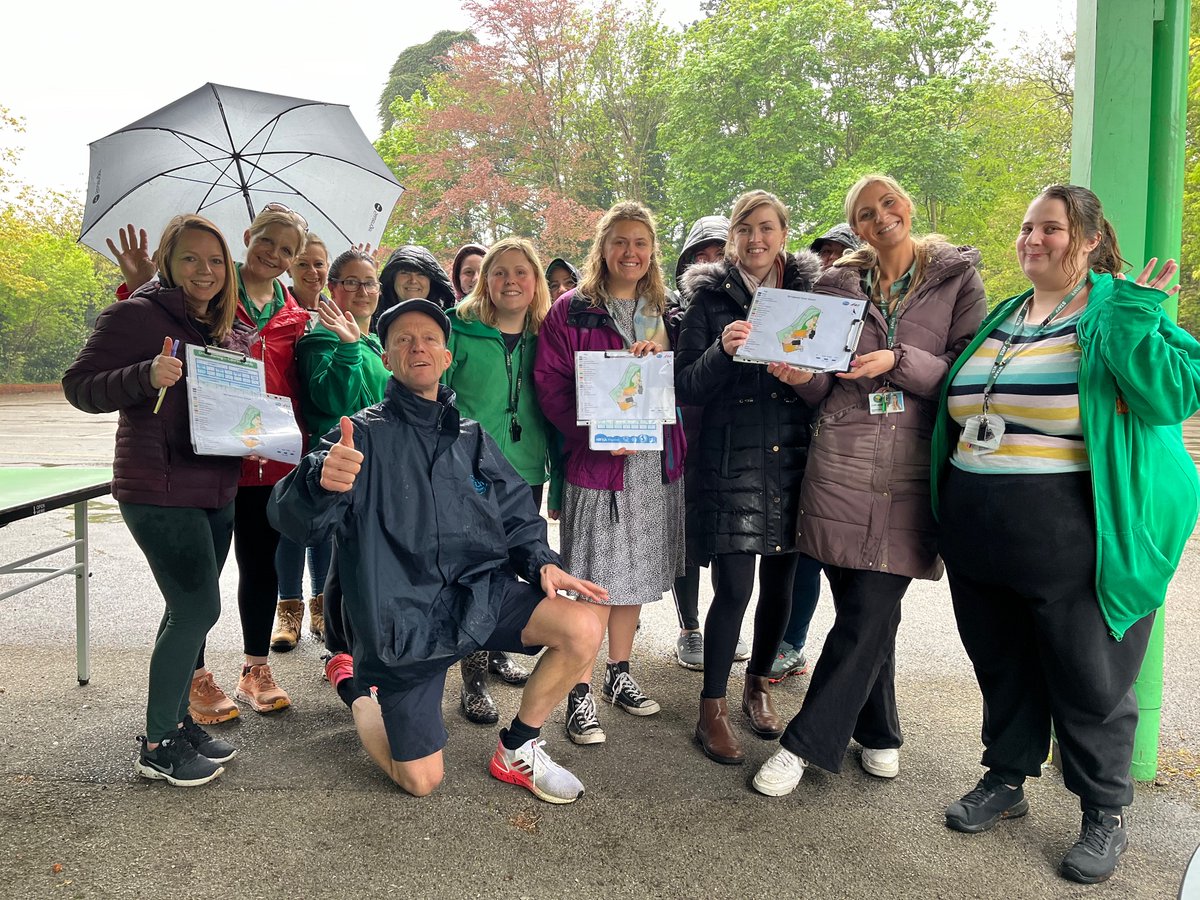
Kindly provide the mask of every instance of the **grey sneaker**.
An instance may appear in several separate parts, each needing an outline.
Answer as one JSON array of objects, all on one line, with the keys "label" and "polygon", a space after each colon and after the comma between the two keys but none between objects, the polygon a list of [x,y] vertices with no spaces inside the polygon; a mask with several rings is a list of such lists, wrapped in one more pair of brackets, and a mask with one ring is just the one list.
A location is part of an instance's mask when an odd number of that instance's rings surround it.
[{"label": "grey sneaker", "polygon": [[703,637],[700,631],[685,631],[678,636],[675,648],[675,656],[679,665],[690,670],[702,671],[704,666],[703,653]]},{"label": "grey sneaker", "polygon": [[794,648],[785,641],[780,643],[780,648],[776,658],[773,663],[769,677],[770,683],[778,683],[791,676],[804,674],[808,669],[808,663],[802,648]]},{"label": "grey sneaker", "polygon": [[734,661],[744,661],[749,659],[751,655],[751,648],[745,640],[739,636],[735,649]]}]

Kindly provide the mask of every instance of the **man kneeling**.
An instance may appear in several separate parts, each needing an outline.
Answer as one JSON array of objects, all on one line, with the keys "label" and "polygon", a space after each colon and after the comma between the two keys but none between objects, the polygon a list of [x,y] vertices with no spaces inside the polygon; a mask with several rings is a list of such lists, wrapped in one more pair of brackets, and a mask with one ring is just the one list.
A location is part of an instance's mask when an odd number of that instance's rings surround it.
[{"label": "man kneeling", "polygon": [[538,739],[540,727],[573,685],[587,680],[602,636],[596,615],[558,593],[561,589],[603,602],[608,592],[562,571],[528,488],[477,422],[460,419],[452,391],[439,383],[452,358],[446,347],[450,324],[442,310],[427,300],[411,299],[386,310],[378,322],[384,364],[391,373],[383,402],[340,421],[340,437],[332,431],[275,490],[269,510],[272,525],[298,543],[312,544],[336,533],[343,617],[352,647],[354,675],[351,709],[362,744],[373,760],[403,789],[419,797],[432,793],[444,776],[442,749],[448,739],[440,709],[446,672],[459,659],[479,649],[533,653],[546,648],[525,687],[518,714],[502,733],[489,770],[496,778],[526,787],[543,801],[570,803],[584,794],[578,778],[549,758]]}]

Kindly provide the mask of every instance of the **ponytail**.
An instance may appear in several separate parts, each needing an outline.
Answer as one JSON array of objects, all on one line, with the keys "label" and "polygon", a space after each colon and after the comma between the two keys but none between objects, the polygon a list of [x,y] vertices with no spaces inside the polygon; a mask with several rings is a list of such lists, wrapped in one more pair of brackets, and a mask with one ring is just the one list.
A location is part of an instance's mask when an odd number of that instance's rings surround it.
[{"label": "ponytail", "polygon": [[1105,218],[1102,222],[1100,232],[1100,241],[1096,248],[1090,253],[1088,261],[1089,269],[1102,274],[1116,275],[1128,266],[1127,262],[1121,255],[1115,231],[1109,221]]}]

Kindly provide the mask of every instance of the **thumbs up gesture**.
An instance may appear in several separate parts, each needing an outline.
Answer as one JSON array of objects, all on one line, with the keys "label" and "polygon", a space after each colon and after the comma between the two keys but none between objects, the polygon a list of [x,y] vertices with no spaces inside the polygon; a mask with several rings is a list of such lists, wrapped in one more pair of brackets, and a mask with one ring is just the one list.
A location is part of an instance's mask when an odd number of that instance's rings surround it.
[{"label": "thumbs up gesture", "polygon": [[353,426],[349,418],[343,416],[340,420],[341,439],[330,449],[323,462],[320,478],[320,486],[326,490],[336,492],[345,492],[351,490],[364,458],[363,454],[354,448]]},{"label": "thumbs up gesture", "polygon": [[182,361],[172,356],[173,340],[169,337],[165,337],[162,352],[154,357],[151,363],[150,376],[151,384],[154,389],[159,389],[172,386],[179,381],[183,373]]}]

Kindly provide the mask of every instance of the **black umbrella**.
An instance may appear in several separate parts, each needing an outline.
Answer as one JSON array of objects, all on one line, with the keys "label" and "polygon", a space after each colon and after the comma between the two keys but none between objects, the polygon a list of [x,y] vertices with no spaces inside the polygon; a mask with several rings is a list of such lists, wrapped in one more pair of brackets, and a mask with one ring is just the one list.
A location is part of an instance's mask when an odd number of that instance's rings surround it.
[{"label": "black umbrella", "polygon": [[391,212],[404,189],[378,155],[345,105],[312,101],[211,84],[207,84],[171,104],[91,144],[88,194],[80,241],[112,259],[105,241],[129,222],[146,229],[153,242],[173,216],[191,211],[214,221],[235,249],[255,213],[274,201],[300,213],[332,249],[367,242],[378,245]]}]

